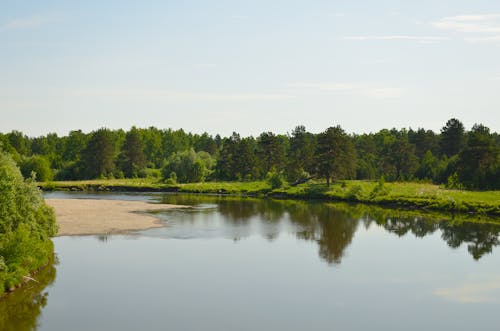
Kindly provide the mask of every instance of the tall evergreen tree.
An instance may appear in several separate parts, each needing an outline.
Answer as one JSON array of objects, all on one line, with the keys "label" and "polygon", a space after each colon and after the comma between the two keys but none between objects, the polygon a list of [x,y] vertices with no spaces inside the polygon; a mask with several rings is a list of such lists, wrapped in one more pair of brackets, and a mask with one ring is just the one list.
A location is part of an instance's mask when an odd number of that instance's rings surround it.
[{"label": "tall evergreen tree", "polygon": [[354,145],[351,139],[339,125],[335,127],[330,127],[318,135],[318,139],[316,153],[317,171],[319,176],[325,178],[329,187],[331,179],[346,179],[355,177],[356,165],[356,154]]},{"label": "tall evergreen tree", "polygon": [[286,137],[273,134],[272,132],[264,132],[257,138],[259,160],[261,161],[261,167],[263,175],[267,174],[270,170],[274,168],[278,170],[284,169],[286,162],[286,156],[287,146]]},{"label": "tall evergreen tree", "polygon": [[463,124],[457,119],[453,118],[448,120],[445,126],[441,130],[441,149],[444,155],[449,157],[459,153],[464,144],[465,140],[465,130]]},{"label": "tall evergreen tree", "polygon": [[304,172],[313,172],[315,145],[315,138],[313,134],[306,131],[305,126],[297,126],[292,132],[289,140],[290,142],[290,146],[288,156],[287,176],[289,180],[294,181],[298,179],[302,174]]}]

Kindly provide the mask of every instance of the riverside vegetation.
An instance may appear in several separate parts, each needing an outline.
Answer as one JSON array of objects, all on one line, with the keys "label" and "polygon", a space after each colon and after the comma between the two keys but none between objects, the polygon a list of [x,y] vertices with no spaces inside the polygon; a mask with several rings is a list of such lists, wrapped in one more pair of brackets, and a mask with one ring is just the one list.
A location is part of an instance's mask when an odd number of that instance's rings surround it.
[{"label": "riverside vegetation", "polygon": [[16,287],[28,279],[28,276],[49,263],[53,256],[53,245],[50,237],[55,235],[57,231],[53,210],[46,205],[38,188],[32,179],[24,179],[12,158],[0,151],[0,295]]},{"label": "riverside vegetation", "polygon": [[278,188],[273,188],[272,181],[228,182],[180,183],[174,184],[151,178],[144,179],[113,179],[51,182],[39,183],[40,187],[47,191],[59,190],[66,191],[136,191],[223,194],[296,199],[316,199],[336,201],[358,202],[382,205],[442,211],[483,214],[485,215],[500,216],[500,191],[472,191],[449,189],[437,185],[426,183],[393,182],[387,183],[382,180],[378,181],[342,180],[328,186],[323,182],[313,180],[309,182],[292,186],[285,184]]},{"label": "riverside vegetation", "polygon": [[458,119],[449,119],[439,133],[424,129],[383,129],[376,133],[360,134],[348,134],[339,126],[330,127],[318,134],[310,133],[302,126],[298,126],[287,135],[265,132],[256,137],[241,137],[238,132],[226,137],[187,133],[182,130],[162,130],[152,127],[145,129],[131,128],[128,132],[103,128],[86,134],[81,131],[71,131],[68,136],[60,137],[55,134],[30,138],[17,131],[0,135],[0,145],[14,157],[26,178],[35,172],[44,189],[71,187],[72,188],[154,190],[217,193],[238,193],[300,198],[319,198],[421,207],[446,210],[498,214],[498,195],[494,190],[500,189],[500,136],[482,124],[477,124],[468,132]]}]

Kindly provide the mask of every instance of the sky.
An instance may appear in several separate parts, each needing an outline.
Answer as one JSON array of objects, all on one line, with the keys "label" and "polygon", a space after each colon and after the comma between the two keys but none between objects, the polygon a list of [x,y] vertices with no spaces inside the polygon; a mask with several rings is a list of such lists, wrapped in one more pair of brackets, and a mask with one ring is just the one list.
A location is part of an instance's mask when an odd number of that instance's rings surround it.
[{"label": "sky", "polygon": [[340,125],[349,133],[374,132],[384,128],[425,128],[439,132],[449,118],[459,118],[469,130],[474,123],[481,123],[500,133],[500,0],[360,0],[356,1],[340,0],[257,0],[247,1],[227,0],[165,0],[161,1],[95,0],[78,1],[64,0],[0,0],[0,132],[19,130],[33,137],[53,132],[63,135],[80,128],[86,133],[102,127],[127,129],[132,126],[183,129],[190,132],[229,135],[234,131],[246,136],[268,131],[290,133],[296,125],[305,125],[310,132],[320,132],[331,126]]}]

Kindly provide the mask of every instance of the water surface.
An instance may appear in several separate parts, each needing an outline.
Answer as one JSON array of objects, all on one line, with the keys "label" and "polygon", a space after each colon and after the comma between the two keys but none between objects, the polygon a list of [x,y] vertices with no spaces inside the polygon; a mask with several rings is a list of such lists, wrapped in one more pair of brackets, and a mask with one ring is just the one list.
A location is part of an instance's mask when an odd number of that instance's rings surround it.
[{"label": "water surface", "polygon": [[191,210],[176,210],[157,214],[168,226],[125,235],[109,236],[60,237],[54,239],[59,262],[36,287],[14,293],[0,301],[0,329],[13,330],[316,330],[497,330],[500,319],[500,266],[498,249],[500,225],[443,220],[438,216],[353,205],[164,194],[74,195],[57,193],[48,196],[59,197],[136,199],[149,201],[194,205]]}]

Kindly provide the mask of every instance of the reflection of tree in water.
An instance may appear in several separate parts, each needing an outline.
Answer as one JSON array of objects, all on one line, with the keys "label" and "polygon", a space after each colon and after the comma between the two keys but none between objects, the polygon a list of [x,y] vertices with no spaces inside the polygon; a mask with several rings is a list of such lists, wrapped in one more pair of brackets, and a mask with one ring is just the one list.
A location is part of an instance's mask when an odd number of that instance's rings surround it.
[{"label": "reflection of tree in water", "polygon": [[[299,201],[280,201],[269,199],[244,199],[240,200],[228,199],[218,201],[218,210],[232,226],[249,226],[252,217],[259,222],[259,228],[263,237],[269,240],[276,239],[288,220],[292,223],[294,232],[298,238],[315,241],[319,244],[319,255],[329,263],[340,263],[346,248],[350,243],[357,227],[358,222],[356,218],[349,217],[344,210],[338,210],[329,205],[322,203],[314,203]],[[239,233],[243,232],[240,227]]]},{"label": "reflection of tree in water", "polygon": [[340,264],[346,248],[350,245],[357,228],[359,218],[353,218],[344,210],[335,208],[331,205],[317,203],[313,204],[304,203],[295,205],[288,209],[291,221],[300,226],[300,230],[297,233],[297,237],[307,240],[315,240],[319,246],[319,255],[329,263]]},{"label": "reflection of tree in water", "polygon": [[362,205],[328,204],[297,202],[287,207],[291,221],[300,226],[297,237],[307,240],[316,240],[320,247],[320,256],[330,263],[340,263],[346,247],[350,245],[358,224],[361,220],[367,228],[373,223],[382,227],[389,232],[394,233],[400,237],[410,233],[419,238],[432,234],[437,230],[441,230],[443,239],[452,249],[467,243],[468,252],[477,260],[485,254],[492,252],[493,248],[499,245],[500,224],[474,222],[467,217],[460,222],[450,216],[446,217],[434,215],[423,215],[416,211],[410,211],[391,209]]},{"label": "reflection of tree in water", "polygon": [[[373,224],[383,227],[387,231],[401,237],[410,233],[419,238],[432,234],[438,230],[442,231],[442,238],[451,248],[457,248],[464,243],[468,245],[468,250],[474,259],[479,259],[499,244],[500,225],[486,223],[482,220],[474,219],[467,215],[451,215],[394,209],[358,204],[354,205],[339,203],[329,203],[287,200],[283,201],[268,199],[241,199],[228,197],[206,196],[190,196],[186,197],[171,195],[167,200],[178,199],[174,202],[187,204],[208,203],[217,203],[219,212],[224,216],[225,221],[238,228],[239,237],[252,234],[251,226],[254,220],[259,223],[259,229],[263,237],[273,241],[285,227],[292,225],[292,230],[298,238],[317,242],[319,246],[319,255],[329,263],[340,263],[346,249],[351,243],[357,227],[361,222],[367,229]],[[175,201],[164,201],[171,203]]]},{"label": "reflection of tree in water", "polygon": [[43,291],[48,285],[52,284],[56,276],[56,269],[52,263],[34,276],[37,282],[31,281],[0,300],[0,330],[9,331],[21,331],[36,330],[38,326],[37,320],[41,313],[42,309],[46,306],[48,299],[48,293]]},{"label": "reflection of tree in water", "polygon": [[319,247],[319,255],[329,263],[333,263],[340,264],[345,250],[350,244],[356,231],[358,223],[358,220],[350,217],[348,215],[341,211],[330,208],[323,208],[324,212],[318,215],[321,228],[321,235],[318,241]]},{"label": "reflection of tree in water", "polygon": [[231,222],[238,224],[246,223],[254,216],[258,214],[258,203],[251,200],[247,201],[246,199],[240,199],[238,200],[222,200],[218,201],[218,211]]},{"label": "reflection of tree in water", "polygon": [[107,243],[109,241],[110,235],[97,235],[96,237],[98,241],[105,243]]},{"label": "reflection of tree in water", "polygon": [[438,228],[442,233],[441,238],[452,248],[459,248],[463,243],[467,243],[468,252],[477,260],[487,253],[491,253],[494,247],[500,244],[499,236],[500,232],[500,225],[488,223],[460,222],[453,222],[450,220],[438,220],[433,218],[429,218],[416,216],[403,216],[399,215],[398,218],[391,218],[387,215],[383,216],[379,215],[374,217],[376,222],[388,231],[396,234],[402,236],[410,232],[417,237],[424,237],[435,232]]},{"label": "reflection of tree in water", "polygon": [[382,226],[389,232],[395,233],[400,237],[405,235],[409,232],[413,234],[417,237],[421,238],[433,233],[438,229],[438,222],[430,220],[419,217],[403,217],[398,219],[392,218],[388,218],[384,220],[376,220],[377,223]]},{"label": "reflection of tree in water", "polygon": [[499,245],[500,241],[499,242],[500,225],[492,224],[468,223],[463,223],[455,224],[447,222],[443,222],[440,226],[442,233],[442,239],[446,241],[450,247],[455,248],[461,247],[462,243],[466,243],[468,251],[476,260],[480,259],[484,254],[492,252],[493,247]]}]

